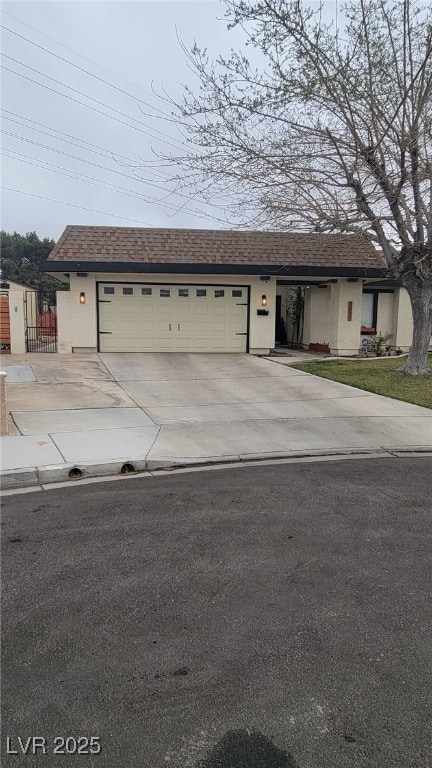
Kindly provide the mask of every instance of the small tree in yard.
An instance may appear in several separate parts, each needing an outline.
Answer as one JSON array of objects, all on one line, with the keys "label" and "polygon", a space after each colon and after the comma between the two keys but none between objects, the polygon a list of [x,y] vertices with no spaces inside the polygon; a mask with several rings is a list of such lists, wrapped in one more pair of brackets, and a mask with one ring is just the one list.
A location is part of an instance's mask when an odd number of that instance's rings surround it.
[{"label": "small tree in yard", "polygon": [[226,0],[229,28],[241,25],[259,63],[253,65],[242,51],[214,62],[196,45],[186,55],[201,84],[198,95],[187,89],[182,104],[175,104],[175,116],[197,148],[181,158],[168,158],[180,164],[188,183],[198,184],[202,192],[234,192],[254,214],[242,218],[246,223],[294,231],[360,233],[383,252],[390,276],[398,279],[410,295],[414,327],[411,351],[402,370],[413,375],[427,373],[427,354],[432,327],[432,14],[429,3],[418,0],[351,0],[341,11],[340,26],[323,22],[326,4],[316,10],[300,0]]}]

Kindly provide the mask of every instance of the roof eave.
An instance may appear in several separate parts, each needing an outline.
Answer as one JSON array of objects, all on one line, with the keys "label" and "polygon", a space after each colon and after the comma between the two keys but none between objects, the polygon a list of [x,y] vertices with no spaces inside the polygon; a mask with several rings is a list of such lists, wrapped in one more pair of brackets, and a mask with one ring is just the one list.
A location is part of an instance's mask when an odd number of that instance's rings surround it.
[{"label": "roof eave", "polygon": [[262,275],[277,277],[292,275],[327,277],[343,277],[386,278],[387,272],[385,267],[351,267],[266,264],[242,264],[236,263],[224,264],[165,262],[156,263],[138,262],[69,261],[57,260],[50,260],[40,263],[41,272],[75,272],[139,274],[166,273],[176,274],[253,275]]}]

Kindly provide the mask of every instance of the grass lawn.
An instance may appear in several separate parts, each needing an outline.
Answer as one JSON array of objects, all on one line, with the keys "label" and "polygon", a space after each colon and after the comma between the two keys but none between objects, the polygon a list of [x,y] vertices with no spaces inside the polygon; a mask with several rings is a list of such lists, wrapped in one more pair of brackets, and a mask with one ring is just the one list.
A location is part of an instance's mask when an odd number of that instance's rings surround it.
[{"label": "grass lawn", "polygon": [[[380,360],[370,360],[336,361],[326,360],[296,364],[294,367],[309,373],[359,388],[367,391],[401,400],[432,409],[432,374],[415,377],[395,371],[406,358],[399,359],[393,357]],[[429,355],[429,365],[432,369],[432,355]]]}]

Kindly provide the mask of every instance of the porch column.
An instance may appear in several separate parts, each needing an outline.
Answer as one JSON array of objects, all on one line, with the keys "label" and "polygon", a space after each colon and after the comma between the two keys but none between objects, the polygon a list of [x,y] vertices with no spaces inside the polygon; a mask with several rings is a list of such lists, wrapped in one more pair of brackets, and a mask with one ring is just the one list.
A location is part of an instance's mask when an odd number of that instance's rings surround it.
[{"label": "porch column", "polygon": [[9,308],[10,330],[10,334],[11,354],[24,354],[26,351],[25,316],[24,302],[25,300],[25,292],[9,291]]},{"label": "porch column", "polygon": [[393,307],[393,324],[391,344],[405,352],[409,351],[412,341],[412,334],[413,328],[411,304],[408,293],[405,288],[395,288]]},{"label": "porch column", "polygon": [[305,349],[317,352],[328,352],[329,344],[329,323],[328,319],[329,315],[330,293],[329,287],[324,287],[312,286],[305,289],[304,320],[303,345]]},{"label": "porch column", "polygon": [[350,356],[358,354],[360,345],[361,313],[362,309],[362,281],[350,282],[346,279],[341,279],[331,285],[329,312],[329,345],[331,354],[341,356]]}]

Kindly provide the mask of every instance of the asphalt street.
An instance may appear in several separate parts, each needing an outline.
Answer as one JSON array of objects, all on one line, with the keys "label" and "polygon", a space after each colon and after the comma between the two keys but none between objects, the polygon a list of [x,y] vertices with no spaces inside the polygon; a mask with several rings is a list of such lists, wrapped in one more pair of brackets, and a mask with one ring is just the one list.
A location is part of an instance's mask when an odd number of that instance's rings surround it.
[{"label": "asphalt street", "polygon": [[[138,768],[427,768],[432,765],[431,457],[369,459],[247,467],[148,477],[7,496],[2,504],[2,766]],[[44,741],[26,741],[35,735]]]}]

